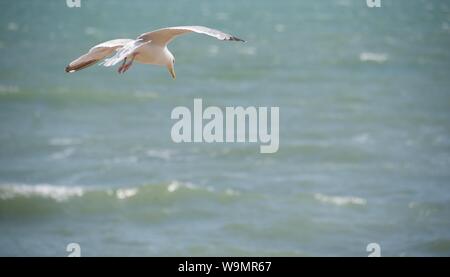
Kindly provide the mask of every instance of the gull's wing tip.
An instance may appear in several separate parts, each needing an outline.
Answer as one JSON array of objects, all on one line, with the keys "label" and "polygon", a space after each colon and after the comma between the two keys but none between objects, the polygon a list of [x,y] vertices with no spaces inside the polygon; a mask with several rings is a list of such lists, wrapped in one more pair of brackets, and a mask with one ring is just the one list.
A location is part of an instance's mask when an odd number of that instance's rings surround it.
[{"label": "gull's wing tip", "polygon": [[232,36],[232,37],[229,38],[230,41],[237,41],[241,42],[246,43],[246,41],[240,38]]},{"label": "gull's wing tip", "polygon": [[74,70],[69,66],[68,65],[65,69],[65,72],[68,73],[73,73],[76,71]]},{"label": "gull's wing tip", "polygon": [[94,59],[84,62],[74,63],[72,63],[68,65],[65,69],[65,72],[68,73],[73,73],[88,67],[98,62],[100,60]]}]

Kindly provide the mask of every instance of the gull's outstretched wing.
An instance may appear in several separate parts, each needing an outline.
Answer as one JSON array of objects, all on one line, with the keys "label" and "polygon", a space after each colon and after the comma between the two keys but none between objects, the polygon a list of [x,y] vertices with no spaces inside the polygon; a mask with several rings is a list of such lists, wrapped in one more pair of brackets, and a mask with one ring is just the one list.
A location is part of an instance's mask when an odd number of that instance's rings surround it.
[{"label": "gull's outstretched wing", "polygon": [[120,49],[125,45],[133,41],[134,40],[128,39],[118,39],[114,40],[108,41],[97,45],[90,49],[88,53],[85,54],[73,61],[66,67],[65,71],[70,73],[75,72],[90,66],[107,57],[114,53],[116,51]]},{"label": "gull's outstretched wing", "polygon": [[125,59],[127,57],[135,53],[141,47],[151,42],[152,41],[143,41],[142,39],[138,39],[136,40],[132,40],[125,44],[120,50],[119,49],[115,55],[105,60],[103,64],[106,67],[113,66]]},{"label": "gull's outstretched wing", "polygon": [[221,31],[202,26],[181,26],[177,27],[173,27],[165,28],[142,34],[137,38],[146,41],[152,41],[153,44],[164,46],[168,44],[174,38],[179,35],[192,32],[203,34],[214,37],[220,40],[231,41],[240,41],[245,42],[245,41],[232,35],[225,33]]}]

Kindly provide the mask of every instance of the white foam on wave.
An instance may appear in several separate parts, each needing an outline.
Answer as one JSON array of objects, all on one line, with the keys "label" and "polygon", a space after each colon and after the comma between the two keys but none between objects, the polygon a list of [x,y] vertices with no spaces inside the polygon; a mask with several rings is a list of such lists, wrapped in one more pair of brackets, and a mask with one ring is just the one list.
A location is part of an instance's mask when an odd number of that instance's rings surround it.
[{"label": "white foam on wave", "polygon": [[360,61],[365,62],[370,62],[383,63],[387,61],[388,59],[388,55],[384,53],[376,53],[368,52],[364,52],[359,55],[359,57]]},{"label": "white foam on wave", "polygon": [[224,12],[220,12],[216,14],[216,17],[218,20],[225,21],[229,19],[229,14]]},{"label": "white foam on wave", "polygon": [[366,133],[362,133],[357,135],[352,138],[352,141],[358,144],[366,144],[371,142],[372,140],[370,135]]},{"label": "white foam on wave", "polygon": [[7,30],[10,31],[14,32],[19,30],[19,25],[17,23],[13,22],[9,22],[7,26]]},{"label": "white foam on wave", "polygon": [[[28,198],[37,197],[51,199],[59,202],[63,202],[75,197],[83,197],[87,192],[100,191],[104,191],[100,188],[89,188],[78,186],[60,186],[45,184],[32,185],[18,184],[9,184],[5,185],[0,185],[0,200],[6,200],[21,197]],[[125,188],[111,189],[105,191],[108,196],[118,198],[116,199],[122,200],[136,196],[139,191],[138,188],[130,187],[132,188]]]},{"label": "white foam on wave", "polygon": [[90,36],[94,36],[99,34],[99,30],[97,28],[90,26],[89,26],[85,28],[85,34]]},{"label": "white foam on wave", "polygon": [[228,196],[239,196],[240,194],[240,192],[236,190],[228,188],[228,189],[225,190],[225,194]]},{"label": "white foam on wave", "polygon": [[212,193],[216,192],[222,194],[222,193],[229,197],[234,197],[239,196],[242,194],[238,191],[230,188],[226,188],[226,189],[222,191],[218,191],[213,188],[213,187],[209,186],[203,187],[205,186],[200,186],[192,184],[193,183],[185,182],[174,181],[167,185],[167,190],[169,193],[173,193],[181,189],[192,190],[206,191],[210,193]]},{"label": "white foam on wave", "polygon": [[327,203],[332,204],[339,206],[350,205],[365,205],[367,204],[367,200],[363,198],[351,196],[330,196],[318,193],[314,194],[315,199],[323,203]]},{"label": "white foam on wave", "polygon": [[159,94],[155,92],[141,91],[135,91],[133,95],[137,98],[154,99],[158,98],[159,96]]},{"label": "white foam on wave", "polygon": [[73,155],[75,153],[75,149],[73,148],[67,148],[62,151],[53,153],[50,157],[53,160],[61,160],[66,159]]},{"label": "white foam on wave", "polygon": [[276,32],[277,32],[281,33],[285,31],[285,29],[286,29],[284,24],[276,24],[274,28]]},{"label": "white foam on wave", "polygon": [[128,156],[126,157],[116,157],[109,159],[104,160],[104,163],[107,164],[128,164],[137,163],[139,160],[140,159],[136,156]]},{"label": "white foam on wave", "polygon": [[[17,93],[20,91],[19,87],[15,85],[4,85],[0,84],[0,95],[12,94]],[[2,48],[1,45],[1,41],[0,44],[0,48]]]},{"label": "white foam on wave", "polygon": [[172,181],[167,187],[168,192],[170,192],[171,193],[176,191],[181,188],[184,188],[192,190],[198,189],[198,187],[191,183],[182,183],[178,181]]},{"label": "white foam on wave", "polygon": [[178,182],[175,181],[175,182],[170,183],[167,188],[168,192],[176,192],[174,191],[178,190],[179,186],[180,186]]},{"label": "white foam on wave", "polygon": [[[62,202],[67,201],[75,197],[83,197],[90,193],[103,193],[107,196],[120,200],[128,199],[136,196],[141,190],[137,187],[132,187],[112,188],[77,186],[67,186],[44,184],[29,185],[25,184],[0,184],[0,200],[9,200],[17,198],[35,198],[33,197],[55,200],[53,201]],[[174,182],[169,183],[166,188],[169,193],[174,193],[180,189],[193,191],[195,190],[211,192],[215,192],[214,187],[206,187],[198,186],[188,182],[172,181]],[[227,189],[222,192],[227,196],[232,197],[241,195],[239,191],[232,189]]]},{"label": "white foam on wave", "polygon": [[238,54],[249,56],[253,56],[257,54],[257,49],[254,47],[250,47],[250,46],[248,47],[241,47],[238,52],[240,53]]},{"label": "white foam on wave", "polygon": [[64,138],[53,138],[49,140],[49,145],[54,146],[70,146],[74,145],[81,144],[81,140],[76,138],[72,138],[66,137]]},{"label": "white foam on wave", "polygon": [[175,153],[171,150],[161,150],[151,149],[146,152],[146,153],[148,157],[161,159],[167,161],[171,159]]},{"label": "white foam on wave", "polygon": [[216,55],[220,52],[220,48],[216,45],[210,45],[208,48],[208,52],[209,56],[218,56]]},{"label": "white foam on wave", "polygon": [[11,199],[18,197],[26,197],[24,198],[36,197],[49,198],[54,200],[60,202],[67,200],[72,197],[80,197],[84,195],[85,191],[82,187],[54,186],[46,184],[42,184],[38,185],[0,185],[0,199],[4,200]]},{"label": "white foam on wave", "polygon": [[130,198],[134,196],[138,193],[138,189],[136,188],[124,188],[122,189],[117,189],[115,193],[117,199],[123,200],[124,199]]}]

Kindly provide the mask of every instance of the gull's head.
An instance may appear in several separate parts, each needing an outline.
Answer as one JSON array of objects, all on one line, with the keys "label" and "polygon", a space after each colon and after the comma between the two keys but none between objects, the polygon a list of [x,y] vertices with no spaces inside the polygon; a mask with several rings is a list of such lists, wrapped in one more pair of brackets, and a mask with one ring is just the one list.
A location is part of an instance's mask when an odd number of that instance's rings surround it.
[{"label": "gull's head", "polygon": [[167,68],[173,79],[176,79],[176,75],[174,67],[175,61],[175,59],[172,53],[166,48],[165,49],[165,63]]},{"label": "gull's head", "polygon": [[171,75],[173,79],[176,79],[176,75],[174,67],[175,62],[175,58],[172,56],[167,65],[168,70]]}]

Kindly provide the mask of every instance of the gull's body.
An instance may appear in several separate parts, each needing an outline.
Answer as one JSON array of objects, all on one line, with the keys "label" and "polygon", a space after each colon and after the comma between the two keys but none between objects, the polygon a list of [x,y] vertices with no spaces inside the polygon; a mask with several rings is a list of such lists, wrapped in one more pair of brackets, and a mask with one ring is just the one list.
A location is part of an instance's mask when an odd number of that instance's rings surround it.
[{"label": "gull's body", "polygon": [[[172,53],[168,50],[167,46],[175,37],[186,33],[193,32],[204,34],[214,37],[220,40],[235,41],[243,41],[243,40],[220,31],[201,26],[180,26],[161,29],[151,32],[143,34],[134,40],[128,39],[118,39],[105,42],[95,46],[87,53],[70,63],[66,68],[66,72],[75,72],[92,65],[104,59],[103,65],[107,67],[123,62],[118,71],[120,73],[124,73],[130,68],[134,61],[144,64],[151,64],[161,66],[166,66],[174,79],[176,77],[174,67],[175,59]],[[131,60],[128,64],[126,60]]]},{"label": "gull's body", "polygon": [[169,51],[167,47],[155,46],[156,45],[147,44],[143,46],[142,46],[140,51],[140,54],[136,56],[135,60],[143,64],[150,64],[163,66],[172,61],[173,57],[172,53]]}]

